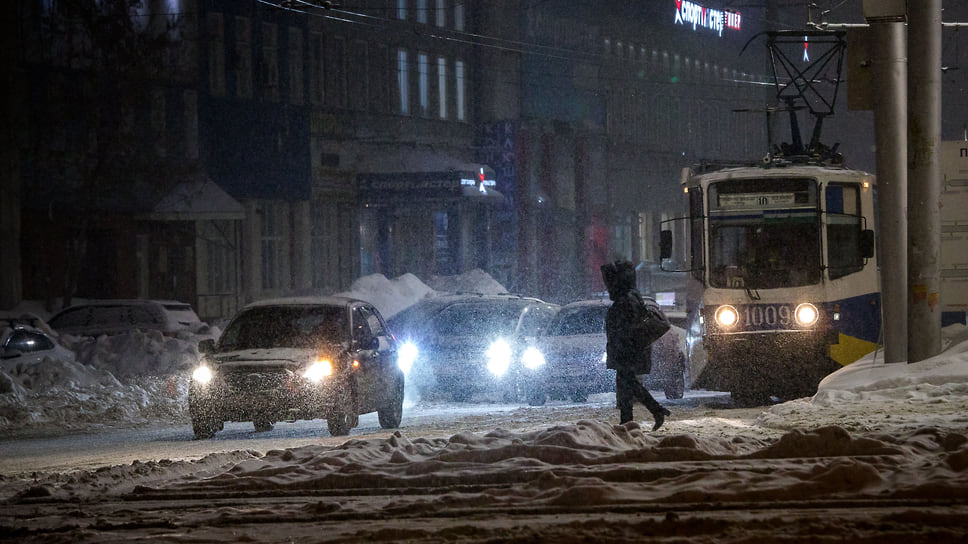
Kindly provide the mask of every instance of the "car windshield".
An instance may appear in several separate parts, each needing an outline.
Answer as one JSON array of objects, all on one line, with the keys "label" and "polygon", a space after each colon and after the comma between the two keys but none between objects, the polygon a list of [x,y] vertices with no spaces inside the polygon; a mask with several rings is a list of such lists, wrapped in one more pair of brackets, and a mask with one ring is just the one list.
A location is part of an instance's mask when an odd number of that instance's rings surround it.
[{"label": "car windshield", "polygon": [[338,343],[348,340],[347,314],[345,308],[337,306],[271,307],[255,307],[247,310],[229,324],[219,341],[219,350],[226,351],[245,349],[290,348],[313,348],[326,343]]},{"label": "car windshield", "polygon": [[605,316],[609,307],[603,305],[564,310],[556,316],[554,323],[549,327],[549,336],[565,336],[589,334],[600,334],[605,332]]},{"label": "car windshield", "polygon": [[490,335],[506,335],[515,334],[523,308],[504,302],[496,303],[459,303],[453,304],[442,310],[436,317],[434,321],[434,329],[439,336],[475,336],[483,334]]}]

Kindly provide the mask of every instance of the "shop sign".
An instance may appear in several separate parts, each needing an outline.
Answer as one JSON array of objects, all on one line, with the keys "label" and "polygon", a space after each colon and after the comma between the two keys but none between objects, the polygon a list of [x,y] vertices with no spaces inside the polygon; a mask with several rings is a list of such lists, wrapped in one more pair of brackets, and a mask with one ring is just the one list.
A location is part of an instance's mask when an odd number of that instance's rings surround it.
[{"label": "shop sign", "polygon": [[701,4],[685,0],[675,0],[676,10],[674,22],[685,26],[691,26],[694,31],[701,30],[710,30],[722,36],[724,28],[740,31],[741,23],[741,14],[736,11],[710,8]]}]

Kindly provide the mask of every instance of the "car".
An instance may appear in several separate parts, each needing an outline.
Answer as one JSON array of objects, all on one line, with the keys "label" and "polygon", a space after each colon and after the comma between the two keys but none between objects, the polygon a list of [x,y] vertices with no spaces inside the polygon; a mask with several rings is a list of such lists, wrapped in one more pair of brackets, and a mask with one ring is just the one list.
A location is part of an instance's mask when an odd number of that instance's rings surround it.
[{"label": "car", "polygon": [[60,334],[67,334],[75,336],[96,336],[120,334],[137,330],[144,331],[157,330],[168,336],[176,336],[180,331],[198,332],[206,326],[188,303],[166,300],[119,299],[117,300],[91,300],[76,304],[62,310],[50,318],[49,325]]},{"label": "car", "polygon": [[389,321],[390,328],[401,342],[401,361],[405,368],[410,368],[412,383],[425,393],[433,389],[450,394],[455,401],[462,402],[479,393],[499,393],[506,402],[516,401],[519,396],[518,378],[521,371],[520,351],[527,338],[540,335],[557,310],[558,305],[532,297],[502,294],[452,293],[424,299],[391,317]]},{"label": "car", "polygon": [[72,362],[76,360],[74,352],[63,346],[52,336],[40,328],[18,319],[8,319],[2,318],[0,322],[0,359],[20,363],[38,363],[47,358],[56,360]]},{"label": "car", "polygon": [[[606,314],[612,302],[606,298],[578,300],[562,306],[546,329],[544,334],[532,340],[523,355],[527,371],[524,376],[525,394],[529,404],[535,406],[544,405],[548,398],[568,398],[575,402],[586,402],[589,394],[614,391],[616,372],[607,369],[605,321]],[[673,324],[669,331],[652,345],[652,372],[642,378],[646,387],[661,389],[669,399],[683,398],[685,388],[685,358],[682,344],[685,338],[685,331]]]},{"label": "car", "polygon": [[220,430],[226,421],[252,421],[256,432],[270,431],[277,421],[325,419],[331,436],[342,436],[358,425],[359,415],[376,411],[381,428],[399,427],[402,417],[405,376],[398,363],[396,342],[378,309],[368,302],[348,297],[332,296],[267,299],[249,304],[231,319],[218,339],[204,339],[198,343],[202,358],[192,373],[189,388],[189,411],[195,436],[199,439],[210,438]]}]

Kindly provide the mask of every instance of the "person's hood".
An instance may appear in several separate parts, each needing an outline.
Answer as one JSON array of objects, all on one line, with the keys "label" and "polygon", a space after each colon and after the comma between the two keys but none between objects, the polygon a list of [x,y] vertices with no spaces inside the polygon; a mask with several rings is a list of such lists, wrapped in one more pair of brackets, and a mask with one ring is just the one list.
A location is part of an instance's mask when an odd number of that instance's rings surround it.
[{"label": "person's hood", "polygon": [[609,293],[609,297],[613,301],[617,300],[628,292],[636,288],[636,274],[635,267],[630,261],[624,260],[617,260],[601,266],[602,275],[605,286]]}]

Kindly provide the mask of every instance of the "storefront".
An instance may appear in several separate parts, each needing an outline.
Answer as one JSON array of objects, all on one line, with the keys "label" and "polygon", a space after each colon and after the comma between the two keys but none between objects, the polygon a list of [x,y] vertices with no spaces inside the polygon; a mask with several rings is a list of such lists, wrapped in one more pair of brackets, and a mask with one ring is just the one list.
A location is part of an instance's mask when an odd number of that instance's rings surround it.
[{"label": "storefront", "polygon": [[421,277],[458,274],[476,268],[488,269],[498,249],[494,244],[501,239],[494,230],[502,227],[496,224],[496,207],[504,202],[503,194],[497,192],[494,171],[485,165],[465,164],[459,169],[439,171],[359,174],[357,178],[360,203],[360,251],[361,275],[380,273],[388,277],[395,277],[408,272]]}]

